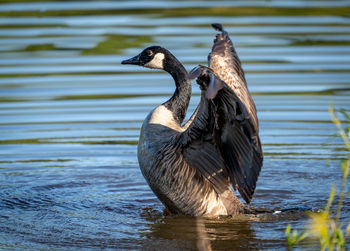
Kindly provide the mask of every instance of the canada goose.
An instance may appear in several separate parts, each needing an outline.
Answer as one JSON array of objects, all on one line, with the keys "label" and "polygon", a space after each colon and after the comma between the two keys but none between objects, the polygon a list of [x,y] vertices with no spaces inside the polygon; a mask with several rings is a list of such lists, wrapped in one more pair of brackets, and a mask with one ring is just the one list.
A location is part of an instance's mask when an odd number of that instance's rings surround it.
[{"label": "canada goose", "polygon": [[[209,67],[199,66],[195,68],[188,74],[183,65],[167,49],[157,46],[152,46],[145,49],[138,55],[122,62],[122,64],[132,64],[152,68],[161,69],[172,75],[177,89],[169,100],[155,108],[146,118],[141,129],[138,147],[138,158],[141,170],[150,187],[160,200],[171,213],[201,216],[234,215],[252,211],[236,197],[230,186],[237,190],[245,201],[249,204],[255,189],[258,176],[262,167],[263,155],[258,132],[258,122],[255,105],[247,88],[245,77],[237,54],[227,33],[220,24],[212,24],[214,28],[220,32],[216,37],[209,58]],[[191,81],[195,77],[202,90],[200,103],[191,118],[186,124],[182,125],[189,103],[191,95]]]}]

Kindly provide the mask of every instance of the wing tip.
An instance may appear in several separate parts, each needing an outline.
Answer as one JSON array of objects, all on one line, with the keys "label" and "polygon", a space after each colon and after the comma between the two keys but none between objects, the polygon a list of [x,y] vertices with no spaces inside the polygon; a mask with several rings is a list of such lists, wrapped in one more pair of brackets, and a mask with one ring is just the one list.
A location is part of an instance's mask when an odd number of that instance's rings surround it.
[{"label": "wing tip", "polygon": [[228,34],[227,32],[224,28],[222,24],[218,23],[212,23],[211,26],[217,31],[222,32],[216,35],[216,40],[214,42],[222,40],[230,40],[229,36],[228,38]]},{"label": "wing tip", "polygon": [[214,29],[221,32],[223,31],[223,27],[222,24],[218,23],[213,23],[211,24]]}]

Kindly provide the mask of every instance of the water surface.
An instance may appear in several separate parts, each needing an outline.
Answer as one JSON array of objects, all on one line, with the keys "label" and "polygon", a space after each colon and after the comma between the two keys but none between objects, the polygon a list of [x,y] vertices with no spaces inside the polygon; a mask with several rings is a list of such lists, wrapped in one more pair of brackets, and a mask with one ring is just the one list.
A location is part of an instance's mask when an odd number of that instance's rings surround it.
[{"label": "water surface", "polygon": [[[208,24],[215,22],[222,22],[230,34],[243,63],[249,87],[257,106],[265,158],[252,206],[261,208],[278,209],[298,206],[321,210],[326,202],[332,184],[338,185],[341,177],[339,162],[346,154],[328,113],[329,104],[350,111],[350,1],[300,1],[134,1],[110,2],[98,1],[78,2],[36,1],[1,1],[0,10],[0,248],[5,250],[76,249],[191,250],[210,245],[215,250],[257,249],[262,250],[280,250],[286,247],[284,232],[287,223],[300,230],[307,222],[305,215],[299,212],[251,217],[208,219],[164,215],[162,205],[148,187],[139,169],[136,155],[139,130],[143,120],[151,109],[166,100],[174,90],[173,80],[167,74],[142,68],[121,65],[120,61],[134,55],[146,46],[157,44],[168,48],[182,61],[188,70],[198,64],[205,64],[215,33]],[[189,111],[190,116],[199,101],[199,88],[193,83],[194,92]],[[350,216],[350,201],[346,197],[342,218],[347,221]],[[305,249],[314,249],[313,244],[303,243]]]}]

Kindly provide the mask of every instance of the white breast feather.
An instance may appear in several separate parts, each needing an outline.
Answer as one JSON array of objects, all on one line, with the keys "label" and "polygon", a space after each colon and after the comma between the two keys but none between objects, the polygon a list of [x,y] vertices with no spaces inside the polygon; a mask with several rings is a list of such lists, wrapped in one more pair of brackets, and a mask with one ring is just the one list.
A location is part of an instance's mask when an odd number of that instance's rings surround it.
[{"label": "white breast feather", "polygon": [[150,119],[149,124],[159,124],[166,125],[170,121],[174,121],[174,118],[172,112],[165,107],[164,105],[160,105],[153,111]]}]

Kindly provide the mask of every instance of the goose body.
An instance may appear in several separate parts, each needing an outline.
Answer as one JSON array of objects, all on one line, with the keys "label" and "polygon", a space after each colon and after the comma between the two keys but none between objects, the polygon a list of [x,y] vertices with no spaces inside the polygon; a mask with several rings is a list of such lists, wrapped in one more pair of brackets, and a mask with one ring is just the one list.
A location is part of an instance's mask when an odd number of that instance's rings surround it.
[{"label": "goose body", "polygon": [[172,113],[162,104],[149,114],[145,120],[141,129],[140,138],[138,148],[138,158],[141,170],[152,190],[171,212],[190,215],[227,215],[227,211],[222,202],[217,196],[215,190],[211,188],[209,182],[202,178],[197,171],[188,165],[181,152],[181,145],[176,142],[178,136],[184,131],[178,123],[164,123],[164,118],[169,118],[171,122]]},{"label": "goose body", "polygon": [[[239,60],[233,48],[232,43],[227,34],[219,24],[212,26],[222,32],[217,35],[209,60],[210,68],[198,66],[188,74],[182,64],[167,50],[158,46],[154,46],[147,48],[138,55],[121,63],[126,64],[133,64],[151,68],[156,68],[165,70],[173,77],[176,87],[174,94],[169,100],[155,108],[146,118],[142,126],[138,147],[138,158],[141,171],[152,190],[169,211],[173,213],[200,216],[232,215],[249,212],[249,208],[238,199],[231,188],[237,189],[245,201],[249,203],[255,189],[256,182],[262,165],[262,155],[261,146],[258,134],[258,124],[254,102],[249,94]],[[184,126],[183,123],[191,96],[191,78],[196,78],[202,90],[201,101],[191,118]]]}]

